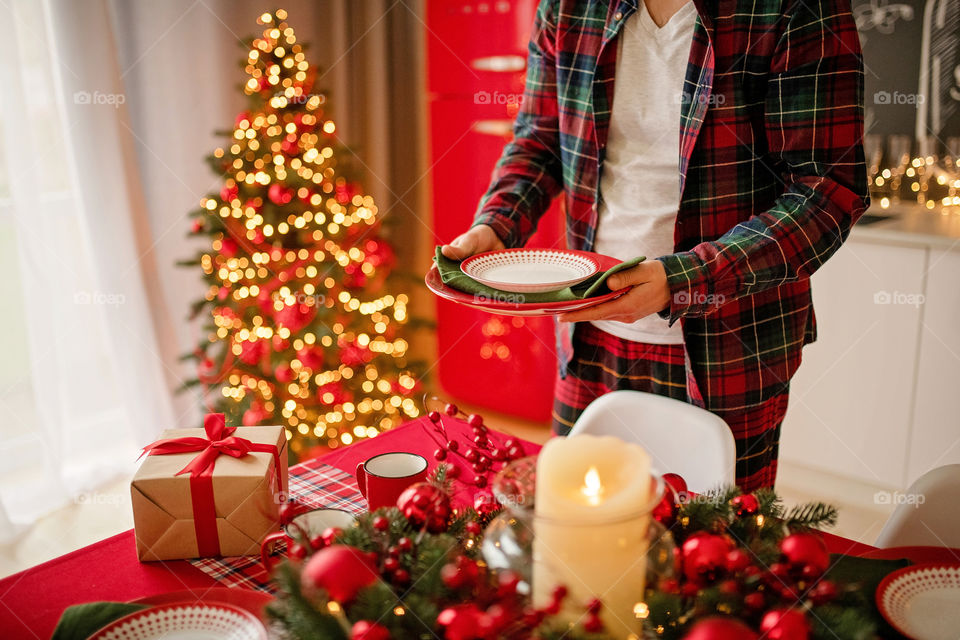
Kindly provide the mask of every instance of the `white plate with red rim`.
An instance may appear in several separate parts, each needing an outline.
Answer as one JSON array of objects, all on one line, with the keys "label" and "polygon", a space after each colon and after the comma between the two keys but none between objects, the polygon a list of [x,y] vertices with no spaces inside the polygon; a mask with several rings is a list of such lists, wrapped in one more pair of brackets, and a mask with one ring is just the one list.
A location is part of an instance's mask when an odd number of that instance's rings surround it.
[{"label": "white plate with red rim", "polygon": [[877,587],[876,598],[878,609],[887,621],[900,633],[915,640],[957,640],[960,627],[960,563],[929,563],[910,566],[888,574]]},{"label": "white plate with red rim", "polygon": [[478,282],[501,291],[516,293],[533,293],[558,291],[586,280],[600,271],[600,264],[596,254],[582,251],[551,249],[538,249],[516,248],[481,253],[470,257],[461,262],[460,268],[463,273]]},{"label": "white plate with red rim", "polygon": [[182,602],[151,607],[120,618],[90,636],[88,640],[266,640],[268,636],[264,625],[251,613],[238,607],[223,603]]}]

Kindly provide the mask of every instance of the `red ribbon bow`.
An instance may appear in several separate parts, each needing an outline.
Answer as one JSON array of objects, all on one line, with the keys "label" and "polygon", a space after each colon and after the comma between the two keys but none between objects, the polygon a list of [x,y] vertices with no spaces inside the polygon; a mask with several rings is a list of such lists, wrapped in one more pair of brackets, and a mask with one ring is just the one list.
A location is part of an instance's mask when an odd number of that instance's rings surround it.
[{"label": "red ribbon bow", "polygon": [[220,556],[220,548],[212,478],[217,458],[223,454],[239,459],[253,452],[273,453],[278,487],[281,481],[279,451],[275,445],[254,443],[248,439],[232,436],[237,427],[226,427],[224,414],[207,414],[204,419],[204,429],[207,437],[184,437],[158,440],[144,447],[142,455],[159,455],[200,452],[196,457],[175,475],[190,474],[190,486],[195,527],[199,556]]}]

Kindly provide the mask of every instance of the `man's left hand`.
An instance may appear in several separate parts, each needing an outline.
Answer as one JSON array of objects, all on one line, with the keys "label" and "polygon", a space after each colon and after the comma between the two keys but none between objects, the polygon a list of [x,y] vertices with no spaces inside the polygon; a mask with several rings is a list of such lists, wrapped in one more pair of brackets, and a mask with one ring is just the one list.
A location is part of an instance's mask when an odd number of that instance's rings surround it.
[{"label": "man's left hand", "polygon": [[576,322],[598,320],[609,320],[630,323],[666,308],[670,301],[670,291],[664,266],[659,260],[649,260],[641,263],[633,268],[611,275],[607,281],[608,288],[615,291],[627,287],[631,287],[629,291],[615,300],[588,308],[563,314],[558,318],[562,322]]}]

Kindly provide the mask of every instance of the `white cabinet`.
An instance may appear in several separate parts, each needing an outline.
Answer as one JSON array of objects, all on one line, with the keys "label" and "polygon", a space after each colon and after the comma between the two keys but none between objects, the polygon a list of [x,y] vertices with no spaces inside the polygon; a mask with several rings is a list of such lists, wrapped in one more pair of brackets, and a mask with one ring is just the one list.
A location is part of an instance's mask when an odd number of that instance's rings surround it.
[{"label": "white cabinet", "polygon": [[[875,485],[893,487],[902,486],[907,477],[907,451],[911,443],[910,430],[922,313],[919,296],[923,293],[927,248],[876,244],[851,238],[812,278],[814,302],[818,320],[818,341],[804,348],[803,362],[792,383],[789,406],[783,427],[780,452],[783,461],[854,478]],[[953,350],[960,354],[960,325],[952,326]],[[953,419],[960,411],[960,389],[953,389]],[[959,318],[955,301],[953,319]]]},{"label": "white cabinet", "polygon": [[931,249],[930,254],[921,331],[921,341],[912,432],[908,450],[907,483],[911,482],[933,467],[960,462],[960,250]]}]

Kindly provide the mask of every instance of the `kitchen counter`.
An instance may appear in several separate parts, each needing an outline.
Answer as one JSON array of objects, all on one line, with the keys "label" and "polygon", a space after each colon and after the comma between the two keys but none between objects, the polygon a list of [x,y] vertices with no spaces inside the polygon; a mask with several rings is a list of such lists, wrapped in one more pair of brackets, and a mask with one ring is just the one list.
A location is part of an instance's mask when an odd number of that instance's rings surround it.
[{"label": "kitchen counter", "polygon": [[960,207],[953,207],[951,212],[946,214],[928,210],[915,203],[892,204],[888,209],[881,209],[878,203],[874,203],[860,221],[852,229],[850,237],[859,240],[907,246],[929,247],[960,251]]}]

